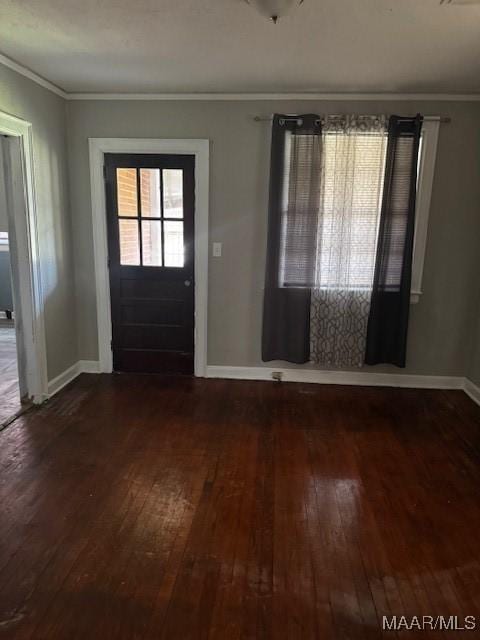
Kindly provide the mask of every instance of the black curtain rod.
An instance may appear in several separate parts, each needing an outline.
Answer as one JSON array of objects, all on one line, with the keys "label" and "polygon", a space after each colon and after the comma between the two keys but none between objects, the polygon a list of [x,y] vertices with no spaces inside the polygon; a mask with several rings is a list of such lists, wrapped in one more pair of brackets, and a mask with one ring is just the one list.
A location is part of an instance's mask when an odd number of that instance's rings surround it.
[{"label": "black curtain rod", "polygon": [[[424,121],[438,121],[443,124],[447,124],[451,123],[451,118],[449,117],[425,116],[423,117]],[[253,117],[253,121],[260,122],[270,122],[273,120],[272,116],[261,116],[257,115]],[[285,120],[294,121],[299,118],[295,116],[285,117]],[[348,113],[344,115],[349,115]]]}]

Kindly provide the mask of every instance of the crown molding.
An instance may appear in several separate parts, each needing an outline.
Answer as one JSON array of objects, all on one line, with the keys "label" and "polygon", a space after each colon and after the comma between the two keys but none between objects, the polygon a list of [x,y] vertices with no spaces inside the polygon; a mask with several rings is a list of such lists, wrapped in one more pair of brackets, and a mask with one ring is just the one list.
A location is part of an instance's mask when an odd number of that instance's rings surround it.
[{"label": "crown molding", "polygon": [[289,101],[293,100],[316,101],[425,101],[448,102],[480,102],[480,94],[426,93],[388,93],[310,92],[232,93],[199,92],[189,93],[116,93],[68,92],[0,52],[0,64],[13,70],[66,100],[79,101],[239,101]]},{"label": "crown molding", "polygon": [[0,54],[0,63],[4,66],[31,80],[46,89],[65,99],[68,99],[68,94],[62,89],[46,79],[24,66],[18,63],[1,53]]},{"label": "crown molding", "polygon": [[288,93],[150,93],[79,93],[73,92],[66,94],[67,100],[78,101],[84,101],[88,100],[97,101],[272,101],[285,100],[346,101],[403,101],[470,102],[480,102],[480,94],[410,93],[314,93],[310,92]]}]

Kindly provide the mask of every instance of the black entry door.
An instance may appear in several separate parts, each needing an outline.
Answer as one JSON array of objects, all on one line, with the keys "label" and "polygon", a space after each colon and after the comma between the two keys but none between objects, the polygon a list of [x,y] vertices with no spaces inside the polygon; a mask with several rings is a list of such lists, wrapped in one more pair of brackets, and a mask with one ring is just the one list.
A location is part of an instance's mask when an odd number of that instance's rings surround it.
[{"label": "black entry door", "polygon": [[105,154],[105,158],[110,288],[111,294],[113,367],[115,371],[124,372],[172,373],[192,374],[194,364],[194,156],[182,155]]}]

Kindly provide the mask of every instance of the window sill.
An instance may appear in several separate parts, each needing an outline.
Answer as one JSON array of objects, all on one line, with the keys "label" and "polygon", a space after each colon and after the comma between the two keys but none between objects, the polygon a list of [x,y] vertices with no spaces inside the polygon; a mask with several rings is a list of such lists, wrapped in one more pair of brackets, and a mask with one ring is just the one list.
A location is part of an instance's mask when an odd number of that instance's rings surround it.
[{"label": "window sill", "polygon": [[[423,292],[418,290],[414,291],[411,291],[410,296],[410,305],[416,304],[419,302]],[[353,288],[347,289],[338,287],[340,288],[328,288],[331,292],[332,290],[339,291],[344,290],[360,292],[365,290],[364,289],[358,288]],[[309,287],[303,287],[285,286],[280,288],[290,289],[307,288]],[[324,290],[327,290],[327,288],[320,288]],[[262,292],[264,289],[262,286]]]},{"label": "window sill", "polygon": [[410,298],[410,303],[411,305],[416,304],[420,301],[420,296],[421,298],[422,292],[420,291],[411,291]]}]

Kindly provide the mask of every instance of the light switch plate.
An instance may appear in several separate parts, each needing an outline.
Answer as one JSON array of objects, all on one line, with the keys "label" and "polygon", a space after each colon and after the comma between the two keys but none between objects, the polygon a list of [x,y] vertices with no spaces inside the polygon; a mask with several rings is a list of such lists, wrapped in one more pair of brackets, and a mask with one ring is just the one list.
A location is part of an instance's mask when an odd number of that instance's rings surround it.
[{"label": "light switch plate", "polygon": [[212,253],[213,257],[221,257],[222,255],[222,243],[218,242],[213,242],[213,249]]}]

